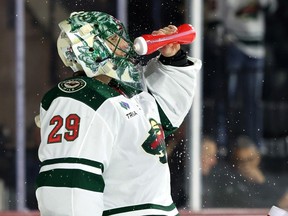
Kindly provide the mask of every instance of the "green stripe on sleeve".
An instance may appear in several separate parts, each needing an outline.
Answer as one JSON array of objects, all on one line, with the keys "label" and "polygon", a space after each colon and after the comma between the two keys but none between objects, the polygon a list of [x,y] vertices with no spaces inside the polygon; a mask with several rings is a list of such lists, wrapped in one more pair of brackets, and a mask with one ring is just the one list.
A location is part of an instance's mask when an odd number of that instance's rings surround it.
[{"label": "green stripe on sleeve", "polygon": [[82,170],[78,169],[53,169],[55,170],[43,171],[45,172],[40,172],[38,177],[37,180],[37,188],[44,186],[59,187],[78,188],[91,191],[98,192],[103,192],[105,184],[103,179],[101,175],[99,175]]},{"label": "green stripe on sleeve", "polygon": [[102,163],[94,161],[88,159],[80,158],[75,158],[70,157],[66,158],[58,158],[54,159],[46,160],[41,163],[41,167],[42,166],[54,164],[61,163],[77,163],[86,165],[101,169],[103,174],[104,169],[104,165]]},{"label": "green stripe on sleeve", "polygon": [[117,214],[128,212],[135,212],[135,215],[137,211],[149,209],[153,209],[162,210],[166,212],[169,212],[175,209],[176,208],[174,204],[172,203],[171,205],[167,206],[158,205],[154,204],[145,204],[133,206],[124,207],[115,209],[107,210],[103,212],[103,216],[107,216]]}]

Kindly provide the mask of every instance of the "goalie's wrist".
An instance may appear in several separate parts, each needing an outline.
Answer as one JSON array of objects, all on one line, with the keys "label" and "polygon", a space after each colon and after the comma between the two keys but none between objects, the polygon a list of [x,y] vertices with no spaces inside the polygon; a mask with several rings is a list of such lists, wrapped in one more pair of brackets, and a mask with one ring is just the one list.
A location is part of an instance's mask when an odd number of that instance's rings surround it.
[{"label": "goalie's wrist", "polygon": [[178,66],[178,67],[185,66],[189,65],[187,57],[187,53],[184,50],[180,49],[175,55],[170,57],[166,57],[162,55],[160,55],[159,60],[161,63],[165,65]]}]

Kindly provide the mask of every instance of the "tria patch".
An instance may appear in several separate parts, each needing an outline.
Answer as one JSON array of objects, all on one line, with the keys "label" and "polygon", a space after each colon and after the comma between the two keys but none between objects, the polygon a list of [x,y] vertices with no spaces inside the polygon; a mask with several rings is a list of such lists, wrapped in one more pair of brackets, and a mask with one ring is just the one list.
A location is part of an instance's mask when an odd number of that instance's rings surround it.
[{"label": "tria patch", "polygon": [[64,92],[69,93],[77,92],[78,91],[82,89],[86,86],[86,82],[84,80],[80,79],[74,79],[70,80],[67,80],[63,81],[58,84],[58,88]]},{"label": "tria patch", "polygon": [[135,111],[133,111],[128,113],[127,112],[126,117],[129,119],[137,115],[137,112]]}]

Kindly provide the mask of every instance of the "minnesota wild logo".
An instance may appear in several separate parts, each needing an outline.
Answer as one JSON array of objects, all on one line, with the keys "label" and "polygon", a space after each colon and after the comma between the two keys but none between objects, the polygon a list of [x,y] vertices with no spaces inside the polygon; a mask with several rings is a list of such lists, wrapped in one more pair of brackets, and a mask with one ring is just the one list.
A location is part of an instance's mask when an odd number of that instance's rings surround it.
[{"label": "minnesota wild logo", "polygon": [[68,93],[72,93],[78,91],[82,89],[86,86],[86,82],[84,80],[80,79],[74,79],[70,80],[67,80],[63,81],[58,84],[58,88],[64,92]]},{"label": "minnesota wild logo", "polygon": [[159,157],[160,162],[164,164],[167,163],[167,155],[165,143],[165,138],[163,129],[161,125],[162,124],[157,123],[157,121],[153,119],[150,119],[151,128],[149,132],[149,136],[142,145],[142,148],[148,153],[156,156]]}]

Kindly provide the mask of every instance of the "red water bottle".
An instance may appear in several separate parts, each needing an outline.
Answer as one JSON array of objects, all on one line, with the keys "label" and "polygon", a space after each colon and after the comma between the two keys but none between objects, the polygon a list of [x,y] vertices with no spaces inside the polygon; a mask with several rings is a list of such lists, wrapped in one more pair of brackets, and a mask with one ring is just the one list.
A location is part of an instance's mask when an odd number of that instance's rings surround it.
[{"label": "red water bottle", "polygon": [[134,41],[134,45],[133,47],[136,53],[140,55],[147,55],[152,53],[166,45],[170,43],[189,44],[193,42],[196,36],[196,32],[193,26],[189,24],[183,24],[176,28],[179,29],[175,33],[168,35],[156,35],[146,34],[136,38]]}]

